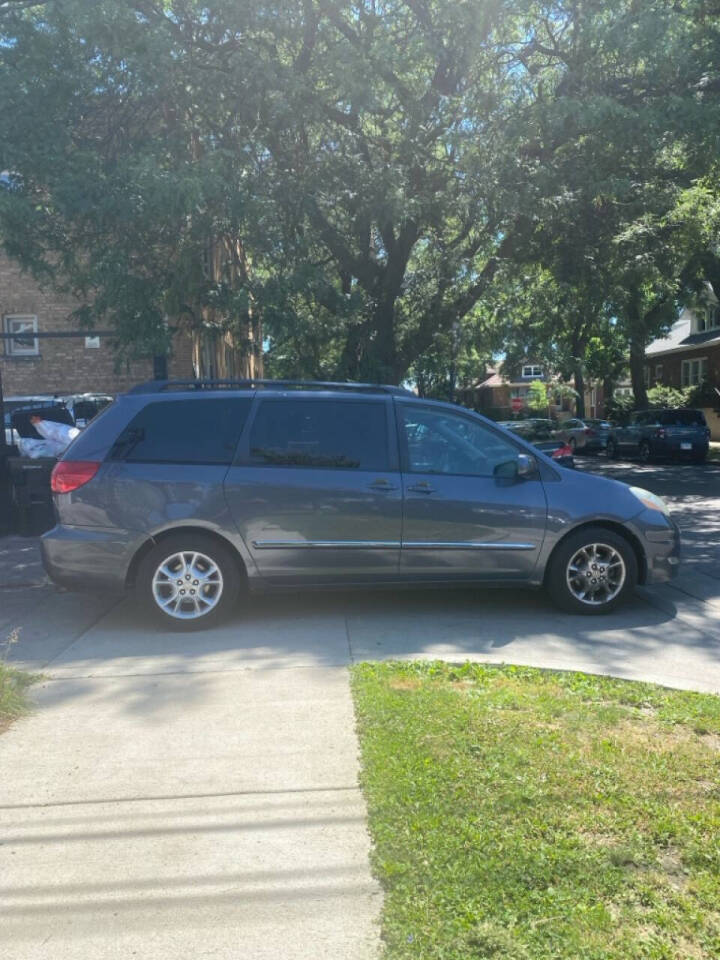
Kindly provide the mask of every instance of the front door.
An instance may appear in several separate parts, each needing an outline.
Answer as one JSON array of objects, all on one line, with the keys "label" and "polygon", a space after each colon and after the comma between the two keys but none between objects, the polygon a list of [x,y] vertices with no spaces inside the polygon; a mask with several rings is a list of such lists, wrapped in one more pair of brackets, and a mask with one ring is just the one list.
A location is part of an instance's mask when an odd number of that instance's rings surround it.
[{"label": "front door", "polygon": [[522,450],[500,431],[473,417],[441,407],[396,401],[403,468],[404,514],[401,571],[414,577],[500,579],[531,578],[545,534],[547,507],[544,486],[537,473],[528,479],[498,476],[497,466],[514,462]]},{"label": "front door", "polygon": [[295,393],[281,397],[260,397],[237,458],[226,477],[225,494],[235,522],[246,543],[260,575],[275,580],[311,579],[317,581],[358,580],[398,574],[402,515],[401,487],[391,402],[388,397],[309,397]]}]

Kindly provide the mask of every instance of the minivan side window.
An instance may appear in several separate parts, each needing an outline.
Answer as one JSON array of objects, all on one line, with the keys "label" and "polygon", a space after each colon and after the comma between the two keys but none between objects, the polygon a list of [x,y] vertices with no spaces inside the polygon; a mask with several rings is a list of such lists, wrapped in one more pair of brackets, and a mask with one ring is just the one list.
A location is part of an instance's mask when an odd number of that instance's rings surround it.
[{"label": "minivan side window", "polygon": [[354,470],[386,471],[389,467],[388,448],[387,413],[385,402],[284,399],[262,400],[250,430],[250,464],[262,465]]},{"label": "minivan side window", "polygon": [[410,472],[492,477],[498,464],[517,459],[518,450],[514,445],[480,422],[440,409],[398,404],[401,412],[402,431],[406,442],[408,468]]},{"label": "minivan side window", "polygon": [[129,462],[228,465],[232,462],[239,438],[248,415],[252,401],[249,396],[220,398],[177,399],[149,403],[139,412],[117,438],[110,452],[109,459]]}]

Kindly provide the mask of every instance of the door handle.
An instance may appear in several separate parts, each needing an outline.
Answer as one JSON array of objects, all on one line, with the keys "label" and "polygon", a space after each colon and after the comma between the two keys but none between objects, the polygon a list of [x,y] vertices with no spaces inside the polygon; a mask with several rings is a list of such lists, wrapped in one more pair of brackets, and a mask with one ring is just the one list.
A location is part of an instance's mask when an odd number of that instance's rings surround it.
[{"label": "door handle", "polygon": [[391,491],[396,489],[396,486],[386,479],[382,478],[378,478],[370,483],[369,486],[371,489],[381,491]]},{"label": "door handle", "polygon": [[426,481],[419,481],[419,482],[407,488],[410,492],[429,494],[435,491],[430,483]]}]

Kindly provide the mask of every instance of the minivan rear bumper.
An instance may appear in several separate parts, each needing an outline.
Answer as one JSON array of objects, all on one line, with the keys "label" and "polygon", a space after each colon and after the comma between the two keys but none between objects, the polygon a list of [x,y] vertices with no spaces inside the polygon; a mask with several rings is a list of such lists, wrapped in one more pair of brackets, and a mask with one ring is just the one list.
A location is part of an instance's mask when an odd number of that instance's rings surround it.
[{"label": "minivan rear bumper", "polygon": [[[652,449],[655,456],[678,457],[690,457],[694,458],[707,456],[709,449],[709,444],[707,440],[690,437],[686,438],[656,439],[652,441]],[[689,445],[689,449],[683,449],[683,444],[687,446]]]},{"label": "minivan rear bumper", "polygon": [[40,545],[43,565],[50,578],[56,583],[69,589],[78,590],[94,589],[117,594],[125,593],[127,573],[133,556],[147,538],[135,532],[112,529],[67,526],[59,524],[42,536]]}]

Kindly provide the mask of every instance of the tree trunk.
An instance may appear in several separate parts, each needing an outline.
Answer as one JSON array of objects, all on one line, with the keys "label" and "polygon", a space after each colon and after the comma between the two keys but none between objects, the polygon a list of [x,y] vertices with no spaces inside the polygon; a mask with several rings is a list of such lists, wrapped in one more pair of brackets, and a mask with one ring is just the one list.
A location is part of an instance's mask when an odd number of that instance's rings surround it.
[{"label": "tree trunk", "polygon": [[583,369],[581,364],[577,364],[574,373],[574,379],[575,389],[577,393],[576,406],[576,416],[580,419],[585,418],[585,385]]},{"label": "tree trunk", "polygon": [[375,335],[371,341],[368,353],[369,369],[370,376],[380,382],[397,383],[399,378],[397,348],[395,336],[395,298],[389,299],[385,303],[380,303],[374,313],[373,324]]},{"label": "tree trunk", "polygon": [[632,332],[630,343],[630,369],[632,386],[637,408],[642,409],[646,408],[648,404],[647,391],[645,380],[645,350],[646,346],[644,332],[636,328]]},{"label": "tree trunk", "polygon": [[647,326],[640,310],[639,294],[635,293],[630,299],[628,307],[628,324],[630,348],[630,368],[631,380],[636,407],[640,409],[646,408],[648,404],[647,391],[645,380],[645,351],[647,343]]},{"label": "tree trunk", "polygon": [[602,382],[603,396],[602,416],[607,417],[608,408],[613,399],[615,386],[615,380],[611,377],[605,377]]}]

